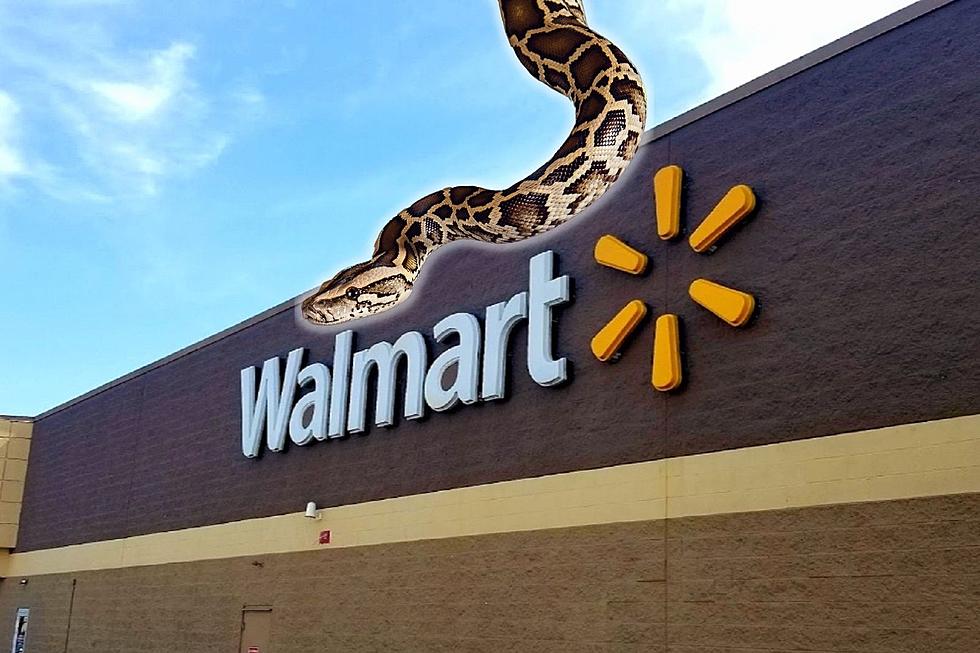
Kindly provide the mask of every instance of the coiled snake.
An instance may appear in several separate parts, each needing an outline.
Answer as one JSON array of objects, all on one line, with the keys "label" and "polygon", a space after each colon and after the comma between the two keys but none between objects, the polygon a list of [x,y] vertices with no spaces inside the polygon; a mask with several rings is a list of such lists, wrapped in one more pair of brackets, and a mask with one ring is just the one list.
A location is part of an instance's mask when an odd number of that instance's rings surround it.
[{"label": "coiled snake", "polygon": [[498,243],[518,241],[549,230],[567,221],[602,195],[625,168],[636,152],[646,117],[646,99],[639,73],[619,48],[587,27],[582,0],[499,0],[507,40],[526,69],[539,80],[572,100],[577,114],[573,130],[555,154],[533,174],[500,191],[471,186],[449,187],[425,196],[390,220],[381,230],[370,260],[345,268],[303,301],[302,312],[306,319],[317,324],[333,324],[384,311],[407,298],[428,254],[449,241],[467,239]]}]

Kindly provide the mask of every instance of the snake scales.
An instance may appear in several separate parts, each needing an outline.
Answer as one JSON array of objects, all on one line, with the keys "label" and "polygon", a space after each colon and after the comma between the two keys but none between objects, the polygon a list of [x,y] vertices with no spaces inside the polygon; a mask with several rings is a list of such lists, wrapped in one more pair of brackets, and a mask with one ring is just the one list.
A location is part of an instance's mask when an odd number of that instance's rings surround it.
[{"label": "snake scales", "polygon": [[425,196],[387,222],[378,237],[371,258],[339,272],[302,302],[304,318],[316,324],[335,324],[383,311],[406,299],[427,255],[449,241],[467,239],[496,243],[518,241],[549,230],[567,221],[602,195],[626,167],[636,151],[646,118],[646,100],[639,73],[619,48],[587,27],[582,0],[499,0],[507,39],[523,66],[540,81],[571,99],[577,111],[574,128],[556,153],[536,171],[502,191],[470,186],[449,187]]}]

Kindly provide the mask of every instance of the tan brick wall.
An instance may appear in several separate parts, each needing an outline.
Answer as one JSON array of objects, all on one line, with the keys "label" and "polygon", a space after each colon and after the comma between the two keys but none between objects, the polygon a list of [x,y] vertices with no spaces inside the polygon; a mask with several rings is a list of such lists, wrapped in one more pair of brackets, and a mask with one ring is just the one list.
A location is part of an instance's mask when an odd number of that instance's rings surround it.
[{"label": "tan brick wall", "polygon": [[[426,651],[524,651],[663,650],[664,571],[663,525],[662,521],[495,535],[147,567],[33,577],[25,587],[12,577],[0,583],[0,642],[9,640],[16,607],[35,607],[34,600],[50,602],[77,579],[68,651],[230,652],[236,650],[243,604],[273,605],[273,652],[403,650]],[[29,653],[64,651],[66,602],[58,616],[48,619],[49,607],[31,623]]]},{"label": "tan brick wall", "polygon": [[533,531],[34,577],[24,587],[15,576],[0,583],[0,642],[9,641],[16,607],[32,607],[29,653],[64,652],[71,579],[77,580],[67,652],[234,652],[243,604],[265,604],[273,606],[271,653],[320,653],[327,651],[663,651],[686,653],[804,650],[847,653],[976,653],[980,628],[980,493],[939,497]]},{"label": "tan brick wall", "polygon": [[28,457],[30,449],[33,423],[27,420],[0,417],[0,548],[13,548],[16,544],[22,504]]},{"label": "tan brick wall", "polygon": [[30,609],[26,653],[63,653],[68,627],[73,577],[65,575],[31,577],[26,584],[21,584],[20,579],[1,579],[0,585],[0,650],[7,651],[11,644],[16,613],[18,608],[25,607]]},{"label": "tan brick wall", "polygon": [[669,580],[668,633],[672,653],[703,653],[709,651],[825,651],[861,653],[900,653],[918,651],[933,653],[971,653],[980,649],[980,494],[676,519],[667,521],[667,572]]}]

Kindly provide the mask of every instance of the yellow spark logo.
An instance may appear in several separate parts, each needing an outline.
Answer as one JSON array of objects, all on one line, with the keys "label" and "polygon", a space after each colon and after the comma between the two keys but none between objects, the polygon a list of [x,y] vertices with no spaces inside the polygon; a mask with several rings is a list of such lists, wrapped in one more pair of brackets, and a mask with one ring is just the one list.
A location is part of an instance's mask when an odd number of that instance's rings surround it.
[{"label": "yellow spark logo", "polygon": [[[749,186],[737,185],[730,189],[689,237],[689,244],[696,253],[705,253],[727,232],[755,208],[755,197]],[[656,319],[655,327],[651,383],[658,391],[669,391],[678,387],[682,380],[679,317],[674,314],[663,314]],[[689,286],[689,295],[694,301],[730,325],[736,327],[746,325],[755,310],[755,301],[752,295],[706,279],[696,279]],[[660,169],[654,177],[654,187],[658,236],[663,240],[675,238],[680,232],[680,206],[682,169],[673,165]],[[626,304],[591,340],[591,350],[600,361],[610,361],[649,311],[643,301],[635,299]],[[648,257],[612,235],[604,235],[596,242],[594,254],[596,262],[604,266],[634,275],[642,274],[648,267]]]}]

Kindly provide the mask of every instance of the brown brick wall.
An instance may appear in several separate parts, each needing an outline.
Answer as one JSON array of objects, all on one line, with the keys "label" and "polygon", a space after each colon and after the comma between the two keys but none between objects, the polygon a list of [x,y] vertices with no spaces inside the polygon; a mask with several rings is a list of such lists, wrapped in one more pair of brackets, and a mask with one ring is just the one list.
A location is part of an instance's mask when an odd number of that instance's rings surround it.
[{"label": "brown brick wall", "polygon": [[956,495],[947,497],[669,520],[667,534],[669,593],[668,612],[671,652],[679,653],[714,651],[845,651],[854,653],[977,652],[980,638],[980,495]]},{"label": "brown brick wall", "polygon": [[3,578],[0,582],[0,644],[7,651],[13,639],[13,630],[17,609],[25,607],[30,609],[28,632],[28,653],[64,652],[68,633],[69,613],[71,601],[73,578],[67,575],[33,576],[26,585],[20,585],[20,579]]},{"label": "brown brick wall", "polygon": [[847,653],[976,653],[980,629],[980,494],[922,499],[505,534],[250,558],[35,577],[24,587],[14,577],[0,583],[0,641],[8,641],[16,607],[32,607],[29,653],[63,653],[71,579],[77,580],[68,651],[225,652],[235,650],[242,604],[273,605],[272,653],[321,653],[325,651],[665,651],[689,653],[802,650]]},{"label": "brown brick wall", "polygon": [[[663,524],[654,522],[430,541],[405,544],[94,572],[78,573],[69,651],[137,651],[225,652],[234,650],[243,604],[268,604],[274,607],[273,651],[288,652],[399,650],[438,651],[477,650],[511,650],[518,645],[545,651],[588,651],[640,642],[663,642]],[[14,579],[3,580],[0,590],[0,642],[10,634],[5,615],[56,587],[70,586],[71,576],[34,577],[25,589]],[[64,643],[65,601],[56,621],[48,623],[40,615],[31,625],[30,637]],[[43,645],[29,653],[64,650]]]},{"label": "brown brick wall", "polygon": [[[515,337],[510,398],[351,438],[246,460],[240,452],[239,369],[306,345],[313,360],[330,360],[335,329],[305,329],[288,310],[37,421],[18,546],[23,551],[298,511],[310,499],[329,507],[447,488],[980,413],[980,373],[975,349],[980,336],[979,233],[976,224],[980,82],[975,69],[980,17],[974,0],[955,2],[647,144],[612,192],[571,223],[539,238],[508,247],[455,245],[436,253],[404,310],[357,322],[358,347],[394,338],[410,327],[426,331],[441,317],[458,310],[477,311],[526,287],[528,257],[549,247],[559,252],[561,271],[574,277],[577,300],[560,315],[557,349],[574,364],[574,381],[559,390],[536,387],[523,370],[524,334]],[[689,230],[733,184],[748,183],[757,190],[760,206],[753,217],[711,256],[695,256],[684,242],[662,243],[655,236],[651,190],[654,170],[673,162],[686,169],[684,222]],[[673,310],[682,317],[687,381],[682,391],[665,397],[649,387],[651,325],[647,322],[615,366],[597,363],[587,348],[591,335],[624,304],[636,297],[648,301],[653,315]],[[759,318],[746,329],[731,329],[687,299],[687,284],[700,275],[753,292],[759,301]],[[638,280],[598,267],[591,258],[596,237],[615,233],[652,256],[652,273]]]}]

